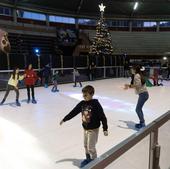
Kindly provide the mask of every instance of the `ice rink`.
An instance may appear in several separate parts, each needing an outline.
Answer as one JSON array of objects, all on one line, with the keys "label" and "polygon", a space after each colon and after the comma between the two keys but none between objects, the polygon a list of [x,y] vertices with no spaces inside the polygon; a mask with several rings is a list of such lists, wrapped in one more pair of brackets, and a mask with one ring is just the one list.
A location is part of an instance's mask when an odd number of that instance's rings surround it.
[{"label": "ice rink", "polygon": [[[83,145],[83,130],[81,124],[81,115],[77,115],[76,117],[60,126],[59,123],[66,114],[82,99],[81,88],[79,87],[73,88],[73,84],[62,84],[58,86],[60,93],[52,93],[51,91],[52,85],[48,88],[38,87],[40,88],[35,88],[35,93],[37,104],[27,104],[26,100],[27,96],[26,89],[20,89],[20,95],[21,107],[16,107],[14,103],[15,99],[15,95],[14,91],[11,91],[4,105],[0,107],[0,169],[77,169],[82,159],[85,157]],[[115,79],[101,80],[89,82],[83,82],[83,86],[89,84],[95,87],[95,93],[94,98],[97,98],[103,107],[108,120],[109,136],[103,136],[102,127],[100,129],[99,139],[97,145],[98,157],[112,147],[136,132],[134,124],[139,121],[135,112],[135,108],[138,96],[135,94],[134,89],[124,90],[123,87],[125,83],[129,83],[131,79],[119,78]],[[170,109],[170,82],[164,82],[164,86],[148,88],[150,98],[146,103],[143,110],[145,115],[146,125]],[[0,99],[4,97],[4,92],[0,92]]]}]

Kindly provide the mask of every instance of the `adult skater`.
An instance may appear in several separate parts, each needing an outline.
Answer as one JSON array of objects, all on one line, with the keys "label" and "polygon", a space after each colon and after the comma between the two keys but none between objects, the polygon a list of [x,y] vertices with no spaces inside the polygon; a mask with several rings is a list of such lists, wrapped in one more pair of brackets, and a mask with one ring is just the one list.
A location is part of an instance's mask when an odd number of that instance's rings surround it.
[{"label": "adult skater", "polygon": [[42,75],[44,79],[44,87],[47,88],[48,88],[49,79],[51,76],[51,69],[49,64],[48,64],[43,68],[42,73]]},{"label": "adult skater", "polygon": [[76,69],[78,68],[74,68],[73,72],[74,86],[72,87],[76,87],[77,85],[77,81],[80,85],[81,88],[82,86],[82,84],[80,80],[80,74],[78,70]]},{"label": "adult skater", "polygon": [[16,104],[17,106],[21,106],[20,102],[19,101],[19,93],[18,84],[19,80],[23,80],[24,78],[24,76],[23,75],[19,75],[19,68],[15,68],[13,71],[13,72],[8,82],[7,89],[6,87],[6,92],[4,97],[0,104],[1,105],[4,103],[10,91],[11,90],[15,90],[16,94]]},{"label": "adult skater", "polygon": [[88,85],[83,88],[82,91],[84,99],[84,100],[79,103],[69,114],[64,117],[64,118],[60,123],[60,125],[76,116],[77,114],[81,113],[82,115],[82,125],[84,129],[84,144],[86,156],[86,158],[85,160],[81,162],[81,168],[93,160],[97,157],[96,146],[95,148],[98,138],[99,129],[100,125],[100,122],[102,122],[104,135],[107,136],[108,134],[107,128],[108,130],[107,121],[107,120],[103,111],[103,109],[97,99],[93,99],[94,92],[94,88],[92,86]]},{"label": "adult skater", "polygon": [[94,80],[96,75],[95,76],[95,72],[96,66],[94,62],[92,62],[89,66],[88,70],[89,68],[88,72],[89,70],[89,80],[92,81]]},{"label": "adult skater", "polygon": [[32,65],[33,64],[29,64],[26,70],[25,71],[25,83],[27,90],[27,96],[28,100],[27,98],[27,103],[30,103],[30,90],[31,88],[32,98],[32,103],[35,104],[37,103],[35,99],[34,92],[34,86],[37,79],[38,78],[36,72],[33,70]]},{"label": "adult skater", "polygon": [[57,71],[56,70],[53,76],[52,75],[53,83],[53,87],[51,91],[54,92],[59,92],[58,87],[58,81],[57,83],[59,76],[59,72]]},{"label": "adult skater", "polygon": [[129,61],[125,61],[124,66],[124,77],[127,77],[128,79],[129,75]]},{"label": "adult skater", "polygon": [[148,100],[149,96],[146,86],[145,79],[140,69],[140,66],[136,66],[135,70],[134,83],[133,85],[125,84],[125,89],[127,89],[131,87],[135,88],[136,94],[138,94],[139,95],[138,100],[136,107],[136,112],[139,118],[139,121],[141,121],[134,126],[138,129],[139,129],[143,127],[145,127],[145,123],[143,111],[142,109],[145,102]]}]

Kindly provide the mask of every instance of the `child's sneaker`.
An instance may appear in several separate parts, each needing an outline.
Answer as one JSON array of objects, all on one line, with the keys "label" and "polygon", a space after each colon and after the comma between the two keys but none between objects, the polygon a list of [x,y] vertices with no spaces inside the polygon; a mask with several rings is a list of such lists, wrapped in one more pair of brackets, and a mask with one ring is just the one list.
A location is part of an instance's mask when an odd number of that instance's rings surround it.
[{"label": "child's sneaker", "polygon": [[93,160],[94,159],[91,159],[89,154],[86,154],[86,159],[81,162],[80,167],[81,168],[82,168]]},{"label": "child's sneaker", "polygon": [[80,168],[82,168],[89,163],[87,159],[86,159],[82,161],[80,165]]},{"label": "child's sneaker", "polygon": [[27,101],[28,105],[30,103],[30,99],[28,99]]},{"label": "child's sneaker", "polygon": [[2,104],[6,101],[3,99],[0,104],[0,105],[4,105]]},{"label": "child's sneaker", "polygon": [[135,124],[135,128],[140,129],[144,127],[145,127],[145,123],[137,123],[139,124]]},{"label": "child's sneaker", "polygon": [[52,86],[51,92],[54,92],[55,90],[54,86],[53,88]]},{"label": "child's sneaker", "polygon": [[80,168],[82,168],[86,165],[92,161],[94,160],[92,159],[86,159],[82,161],[80,165]]},{"label": "child's sneaker", "polygon": [[33,104],[36,104],[37,102],[34,98],[32,101]]},{"label": "child's sneaker", "polygon": [[16,101],[16,106],[21,106],[21,105],[19,101]]}]

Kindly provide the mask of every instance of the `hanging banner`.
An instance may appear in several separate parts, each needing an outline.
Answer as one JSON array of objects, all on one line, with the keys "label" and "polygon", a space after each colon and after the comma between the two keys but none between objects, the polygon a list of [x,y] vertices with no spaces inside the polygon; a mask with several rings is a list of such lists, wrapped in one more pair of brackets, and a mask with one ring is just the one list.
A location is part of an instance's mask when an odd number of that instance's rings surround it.
[{"label": "hanging banner", "polygon": [[11,48],[10,43],[8,39],[8,33],[3,30],[0,29],[0,52],[3,52],[7,54],[10,52]]}]

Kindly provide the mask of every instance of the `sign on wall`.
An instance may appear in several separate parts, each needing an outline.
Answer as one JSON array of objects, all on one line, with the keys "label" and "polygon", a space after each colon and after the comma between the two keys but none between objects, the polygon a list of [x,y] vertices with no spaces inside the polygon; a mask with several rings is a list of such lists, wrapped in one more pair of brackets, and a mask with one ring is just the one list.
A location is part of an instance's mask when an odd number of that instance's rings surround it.
[{"label": "sign on wall", "polygon": [[10,43],[8,39],[8,33],[1,29],[0,30],[0,52],[2,52],[6,53],[6,54],[10,52],[11,48]]}]

